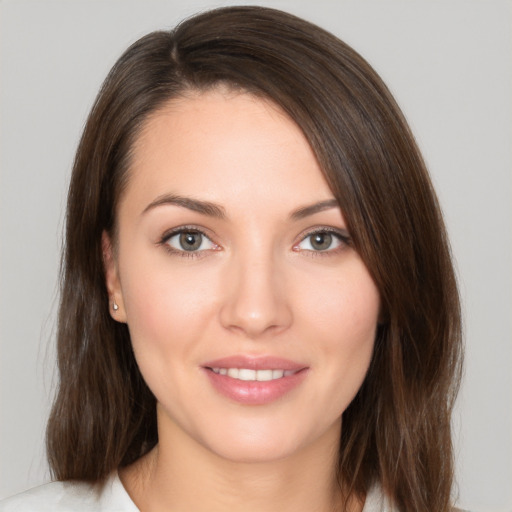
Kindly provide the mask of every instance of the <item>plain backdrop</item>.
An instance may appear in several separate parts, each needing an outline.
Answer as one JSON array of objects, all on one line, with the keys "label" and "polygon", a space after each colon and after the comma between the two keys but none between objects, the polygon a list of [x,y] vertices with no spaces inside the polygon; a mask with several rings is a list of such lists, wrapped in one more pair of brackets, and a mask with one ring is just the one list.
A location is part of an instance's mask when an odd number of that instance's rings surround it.
[{"label": "plain backdrop", "polygon": [[[511,1],[486,0],[282,0],[254,2],[287,10],[322,25],[356,48],[379,72],[397,98],[410,123],[429,166],[445,215],[452,242],[464,305],[466,350],[465,379],[454,420],[459,504],[476,512],[512,512],[512,200],[512,5]],[[0,498],[48,480],[49,476],[44,458],[43,431],[55,380],[54,355],[54,323],[58,292],[57,280],[65,198],[74,151],[87,114],[102,80],[116,59],[129,44],[150,30],[172,27],[179,20],[202,9],[241,2],[130,0],[3,0],[0,7]]]}]

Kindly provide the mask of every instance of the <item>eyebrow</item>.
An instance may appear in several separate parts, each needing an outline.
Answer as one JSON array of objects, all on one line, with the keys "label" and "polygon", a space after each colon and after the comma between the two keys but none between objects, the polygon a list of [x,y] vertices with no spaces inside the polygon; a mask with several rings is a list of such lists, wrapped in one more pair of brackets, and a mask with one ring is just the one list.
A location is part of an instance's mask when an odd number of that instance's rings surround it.
[{"label": "eyebrow", "polygon": [[[142,213],[144,214],[150,210],[162,205],[173,205],[185,208],[198,213],[212,217],[222,219],[227,219],[225,209],[221,206],[211,202],[173,194],[165,194],[158,197],[145,208]],[[296,221],[326,210],[339,207],[337,199],[329,199],[305,206],[299,208],[293,211],[290,215],[291,220]]]},{"label": "eyebrow", "polygon": [[143,210],[143,214],[159,206],[168,205],[172,205],[179,206],[204,215],[221,219],[226,219],[226,214],[224,208],[221,206],[210,202],[172,194],[165,194],[158,197],[153,201]]},{"label": "eyebrow", "polygon": [[338,201],[335,199],[328,199],[330,200],[321,201],[307,206],[301,207],[292,212],[290,216],[291,220],[300,220],[317,213],[330,209],[339,207]]}]

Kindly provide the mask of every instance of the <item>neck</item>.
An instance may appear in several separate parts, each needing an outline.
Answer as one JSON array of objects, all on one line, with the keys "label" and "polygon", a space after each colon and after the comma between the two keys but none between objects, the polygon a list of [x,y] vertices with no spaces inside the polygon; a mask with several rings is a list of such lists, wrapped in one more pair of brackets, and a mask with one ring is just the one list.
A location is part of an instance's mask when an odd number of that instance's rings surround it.
[{"label": "neck", "polygon": [[260,511],[273,512],[331,512],[335,511],[358,512],[362,511],[362,503],[354,497],[343,503],[341,490],[337,480],[337,466],[340,425],[326,438],[305,447],[289,457],[276,460],[254,462],[227,460],[210,451],[178,430],[161,432],[159,445],[147,455],[119,474],[124,485],[141,512],[154,512],[162,510],[206,512],[221,512],[239,510],[246,512]]}]

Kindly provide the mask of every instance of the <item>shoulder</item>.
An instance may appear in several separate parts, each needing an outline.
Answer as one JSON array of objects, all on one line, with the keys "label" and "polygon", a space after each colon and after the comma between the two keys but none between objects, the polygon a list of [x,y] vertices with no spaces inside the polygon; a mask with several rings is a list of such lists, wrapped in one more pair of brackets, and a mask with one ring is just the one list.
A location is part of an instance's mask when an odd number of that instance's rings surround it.
[{"label": "shoulder", "polygon": [[397,512],[395,508],[391,506],[390,502],[386,497],[381,488],[379,484],[375,483],[370,489],[366,497],[364,507],[362,512]]},{"label": "shoulder", "polygon": [[7,499],[0,502],[0,512],[23,512],[48,511],[52,510],[56,512],[71,510],[84,511],[94,510],[93,506],[97,500],[96,486],[90,484],[79,482],[54,482],[36,487]]},{"label": "shoulder", "polygon": [[102,483],[91,483],[75,481],[61,482],[54,482],[39,486],[5,500],[0,501],[0,512],[107,512],[139,512],[124,489],[116,473]]}]

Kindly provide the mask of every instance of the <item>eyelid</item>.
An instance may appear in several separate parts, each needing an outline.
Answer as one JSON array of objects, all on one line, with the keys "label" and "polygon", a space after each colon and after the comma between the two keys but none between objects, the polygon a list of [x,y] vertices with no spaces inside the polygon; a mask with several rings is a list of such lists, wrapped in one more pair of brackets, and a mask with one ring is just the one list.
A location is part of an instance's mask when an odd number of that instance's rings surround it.
[{"label": "eyelid", "polygon": [[[199,257],[204,253],[210,251],[220,250],[221,248],[212,238],[205,229],[196,225],[182,225],[168,230],[161,236],[157,244],[162,245],[171,253],[187,257]],[[307,252],[316,255],[327,255],[335,253],[351,245],[351,238],[347,230],[328,226],[318,226],[309,229],[301,234],[299,240],[293,245],[292,249],[296,252]],[[211,249],[204,249],[196,251],[187,251],[174,248],[167,243],[169,239],[184,232],[196,232],[208,239],[215,247]],[[337,247],[333,249],[328,249],[321,251],[316,251],[308,249],[303,249],[299,248],[300,244],[309,237],[318,233],[328,233],[334,235],[341,242],[341,247]]]},{"label": "eyelid", "polygon": [[178,233],[191,231],[200,233],[210,239],[213,237],[209,229],[205,228],[205,227],[194,224],[184,224],[165,230],[160,238],[160,241],[164,241],[174,235]]},{"label": "eyelid", "polygon": [[[293,245],[293,250],[297,252],[302,251],[306,251],[310,253],[314,253],[316,255],[326,255],[331,254],[343,249],[347,246],[351,246],[351,238],[347,230],[343,229],[326,226],[318,226],[310,229],[300,235],[300,240]],[[341,247],[337,247],[333,249],[327,249],[323,251],[316,251],[308,249],[300,249],[299,245],[309,237],[319,233],[326,233],[334,235],[341,242]]]},{"label": "eyelid", "polygon": [[[195,225],[183,225],[165,231],[156,244],[164,246],[170,253],[186,257],[201,257],[206,252],[220,250],[220,246],[212,240],[212,235],[207,234],[207,230]],[[173,236],[188,232],[192,232],[197,233],[209,240],[214,247],[212,248],[204,249],[193,251],[180,250],[170,245],[168,242]]]}]

